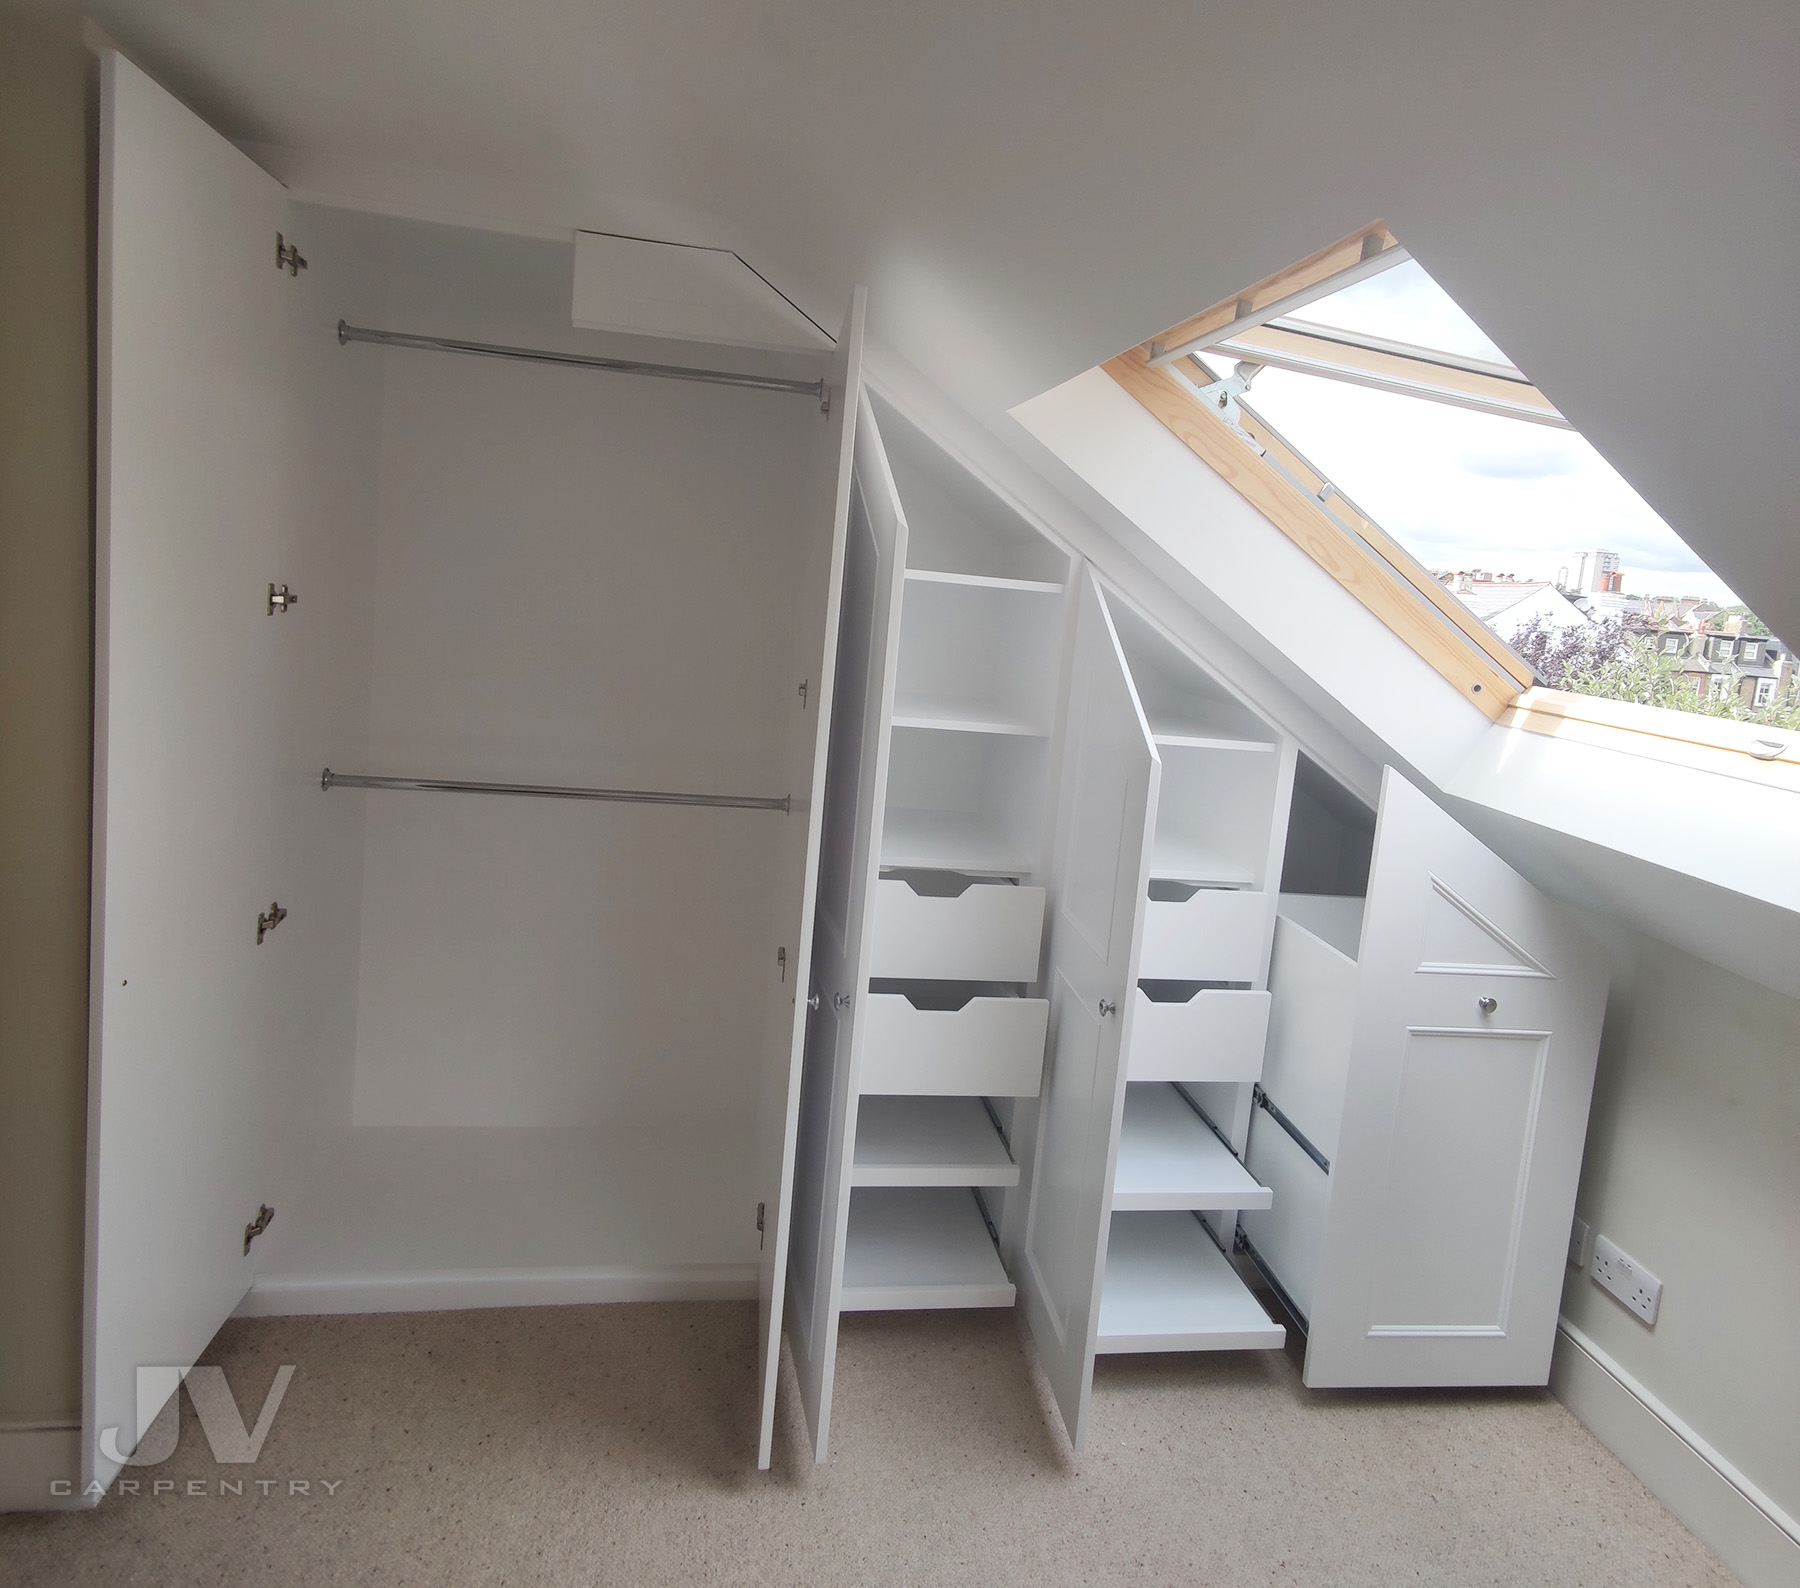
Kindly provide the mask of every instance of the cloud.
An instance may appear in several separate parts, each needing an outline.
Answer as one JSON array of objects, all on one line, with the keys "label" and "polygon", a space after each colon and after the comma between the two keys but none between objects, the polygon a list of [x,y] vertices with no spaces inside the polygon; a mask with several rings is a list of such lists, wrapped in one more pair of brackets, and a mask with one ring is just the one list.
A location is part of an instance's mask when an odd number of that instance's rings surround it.
[{"label": "cloud", "polygon": [[1473,449],[1462,452],[1453,461],[1461,471],[1479,477],[1501,479],[1535,479],[1559,477],[1577,473],[1581,466],[1569,449],[1555,446],[1537,447],[1522,446],[1508,451]]}]

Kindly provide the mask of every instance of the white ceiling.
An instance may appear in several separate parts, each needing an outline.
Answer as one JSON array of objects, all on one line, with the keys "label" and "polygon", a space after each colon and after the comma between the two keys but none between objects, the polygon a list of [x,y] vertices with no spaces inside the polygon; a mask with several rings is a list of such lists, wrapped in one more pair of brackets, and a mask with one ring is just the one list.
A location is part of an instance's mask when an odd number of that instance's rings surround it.
[{"label": "white ceiling", "polygon": [[987,424],[1005,428],[1004,410],[1372,218],[1385,218],[1428,269],[1706,559],[1778,629],[1800,643],[1800,548],[1793,455],[1800,432],[1800,7],[1791,0],[1414,0],[1006,4],[996,0],[667,0],[633,5],[571,0],[101,0],[91,14],[135,58],[299,191],[396,210],[557,234],[585,225],[734,248],[823,323],[835,324],[854,281],[870,284],[873,332]]}]

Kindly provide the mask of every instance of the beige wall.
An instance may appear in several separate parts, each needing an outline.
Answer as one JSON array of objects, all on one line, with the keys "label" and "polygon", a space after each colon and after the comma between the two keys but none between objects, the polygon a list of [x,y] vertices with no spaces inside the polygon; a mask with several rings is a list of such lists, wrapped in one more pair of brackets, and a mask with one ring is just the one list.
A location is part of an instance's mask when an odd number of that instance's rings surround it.
[{"label": "beige wall", "polygon": [[91,649],[89,60],[76,22],[30,18],[0,8],[0,1430],[76,1418],[80,1403],[87,1014]]},{"label": "beige wall", "polygon": [[[1580,1272],[1568,1271],[1563,1314],[1786,1512],[1800,1517],[1800,1169],[1800,1003],[1648,939],[1639,940],[1631,992],[1610,1006],[1577,1211],[1664,1282],[1659,1320],[1651,1330]],[[1728,915],[1715,924],[1722,937],[1734,930]]]}]

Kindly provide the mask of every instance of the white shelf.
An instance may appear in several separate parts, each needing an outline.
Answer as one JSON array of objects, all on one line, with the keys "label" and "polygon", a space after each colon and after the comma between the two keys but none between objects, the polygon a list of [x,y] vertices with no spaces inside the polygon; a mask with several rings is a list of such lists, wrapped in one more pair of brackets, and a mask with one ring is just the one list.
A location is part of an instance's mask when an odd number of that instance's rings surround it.
[{"label": "white shelf", "polygon": [[1152,859],[1149,875],[1151,879],[1248,888],[1255,884],[1254,871],[1204,845],[1193,841],[1178,833],[1157,832],[1153,840]]},{"label": "white shelf", "polygon": [[1185,1212],[1154,1213],[1132,1212],[1116,1214],[1111,1223],[1096,1345],[1097,1353],[1111,1353],[1280,1348],[1285,1342],[1285,1328],[1271,1320],[1196,1218]]},{"label": "white shelf", "polygon": [[974,1192],[968,1189],[871,1187],[853,1190],[847,1231],[841,1308],[845,1311],[891,1310],[1012,1306],[1016,1295],[996,1252]]},{"label": "white shelf", "polygon": [[1042,738],[1049,736],[1048,725],[1001,713],[983,710],[977,705],[956,698],[909,695],[896,698],[892,723],[893,727]]},{"label": "white shelf", "polygon": [[1029,875],[1033,869],[1029,856],[992,823],[969,812],[912,809],[890,806],[885,813],[880,859],[882,867],[957,871],[966,875],[1019,877]]},{"label": "white shelf", "polygon": [[1017,1186],[1020,1175],[982,1101],[976,1097],[869,1095],[860,1099],[851,1185],[896,1187]]},{"label": "white shelf", "polygon": [[1273,753],[1276,747],[1272,743],[1232,736],[1225,730],[1204,723],[1185,723],[1166,718],[1151,717],[1150,723],[1153,739],[1159,747],[1167,748],[1256,753]]},{"label": "white shelf", "polygon": [[1033,594],[1061,595],[1065,588],[1061,583],[952,572],[908,567],[903,577],[909,582],[940,583],[972,588]]},{"label": "white shelf", "polygon": [[1121,1130],[1112,1204],[1115,1211],[1264,1209],[1271,1205],[1271,1191],[1260,1185],[1170,1084],[1141,1084],[1128,1085]]}]

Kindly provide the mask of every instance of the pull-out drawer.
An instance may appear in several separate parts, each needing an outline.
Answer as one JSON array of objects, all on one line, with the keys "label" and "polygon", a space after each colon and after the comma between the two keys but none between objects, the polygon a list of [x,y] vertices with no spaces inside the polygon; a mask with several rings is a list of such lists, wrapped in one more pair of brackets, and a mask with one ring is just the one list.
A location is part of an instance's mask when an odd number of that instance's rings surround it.
[{"label": "pull-out drawer", "polygon": [[1267,893],[1203,888],[1183,902],[1152,899],[1147,902],[1139,976],[1145,979],[1233,982],[1254,982],[1262,977],[1270,937],[1273,896]]},{"label": "pull-out drawer", "polygon": [[861,1094],[1011,1096],[1036,1095],[1040,1089],[1048,1013],[1047,1000],[976,996],[957,1010],[919,1009],[902,993],[870,993],[866,1011],[860,1089]]},{"label": "pull-out drawer", "polygon": [[878,880],[870,976],[879,979],[942,979],[983,982],[1030,983],[1038,978],[1045,902],[1044,887],[973,883],[955,896],[922,895],[905,879]]},{"label": "pull-out drawer", "polygon": [[1264,991],[1203,989],[1185,1003],[1151,1001],[1140,986],[1136,991],[1128,1060],[1128,1080],[1135,1082],[1252,1082],[1261,1078],[1272,996]]}]

